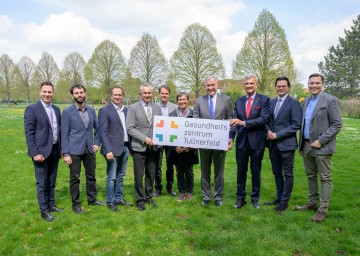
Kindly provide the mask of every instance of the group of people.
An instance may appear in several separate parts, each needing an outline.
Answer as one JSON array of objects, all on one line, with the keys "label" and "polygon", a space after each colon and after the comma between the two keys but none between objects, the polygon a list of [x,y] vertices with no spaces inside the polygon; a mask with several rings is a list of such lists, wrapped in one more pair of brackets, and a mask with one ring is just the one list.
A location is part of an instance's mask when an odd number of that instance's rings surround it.
[{"label": "group of people", "polygon": [[[245,95],[236,100],[234,109],[230,97],[218,92],[218,78],[213,75],[206,78],[204,83],[207,94],[196,99],[194,109],[189,108],[190,99],[187,93],[181,92],[176,95],[177,106],[169,102],[170,89],[166,84],[159,88],[160,103],[153,103],[154,88],[149,84],[145,83],[140,86],[139,94],[140,100],[127,108],[122,103],[125,93],[122,87],[116,85],[108,92],[112,102],[99,109],[98,120],[94,109],[86,104],[86,88],[78,83],[70,87],[70,93],[75,102],[61,113],[59,108],[52,104],[54,93],[54,86],[49,82],[43,82],[40,87],[40,101],[27,107],[24,114],[24,127],[29,155],[32,159],[35,169],[37,195],[41,216],[45,221],[52,221],[56,218],[51,213],[64,211],[55,204],[55,186],[59,159],[63,156],[64,161],[70,168],[70,190],[73,211],[78,214],[83,213],[79,193],[81,162],[85,168],[87,201],[89,205],[105,205],[97,199],[95,170],[96,166],[96,153],[101,145],[100,152],[106,160],[106,204],[109,209],[115,212],[119,211],[118,206],[133,206],[124,198],[123,187],[129,155],[132,155],[134,170],[134,186],[137,210],[146,211],[146,204],[154,207],[158,207],[153,198],[162,195],[162,160],[164,154],[166,161],[166,191],[174,198],[177,194],[173,189],[175,165],[178,188],[178,201],[191,200],[193,195],[194,181],[193,165],[200,163],[201,179],[202,206],[208,205],[212,198],[218,207],[223,206],[225,164],[226,152],[232,149],[234,140],[237,165],[237,188],[235,208],[239,209],[246,205],[246,186],[248,166],[250,161],[252,188],[250,196],[253,207],[260,208],[259,200],[261,183],[260,174],[265,147],[269,147],[269,153],[276,186],[276,198],[263,204],[275,206],[274,211],[284,211],[288,208],[294,182],[294,155],[297,147],[302,157],[308,181],[309,197],[308,203],[303,206],[297,206],[294,210],[313,210],[317,213],[312,217],[311,221],[322,221],[326,215],[332,190],[331,161],[336,148],[336,136],[342,126],[341,112],[338,100],[333,96],[323,92],[324,76],[316,73],[309,76],[308,87],[310,96],[305,99],[302,105],[288,94],[292,84],[287,77],[278,77],[275,82],[277,97],[271,100],[266,96],[257,92],[258,81],[255,75],[244,76],[243,83]],[[154,115],[163,115],[176,117],[230,120],[230,130],[227,151],[222,150],[156,145],[152,139]],[[214,188],[212,194],[211,181],[211,172],[213,164]],[[296,132],[300,131],[298,148]],[[317,188],[320,177],[321,189]]]}]

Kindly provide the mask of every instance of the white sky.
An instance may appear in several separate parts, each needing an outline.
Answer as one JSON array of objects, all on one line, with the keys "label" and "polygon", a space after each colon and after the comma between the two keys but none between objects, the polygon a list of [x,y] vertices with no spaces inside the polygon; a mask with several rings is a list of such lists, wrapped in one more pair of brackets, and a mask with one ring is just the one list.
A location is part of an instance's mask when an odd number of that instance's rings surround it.
[{"label": "white sky", "polygon": [[265,8],[271,12],[285,31],[296,66],[303,74],[302,82],[306,84],[308,74],[318,71],[317,64],[322,61],[330,46],[337,45],[339,37],[344,37],[344,29],[350,29],[352,22],[360,13],[360,0],[270,0],[148,0],[48,0],[1,0],[0,5],[0,54],[8,54],[16,64],[23,55],[29,56],[37,64],[43,51],[48,51],[55,59],[60,69],[65,56],[69,53],[75,51],[80,53],[87,61],[96,47],[102,40],[109,39],[116,42],[124,56],[128,59],[132,48],[145,32],[155,35],[165,55],[169,59],[178,46],[182,34],[187,26],[195,22],[205,25],[211,32],[217,41],[218,50],[222,55],[226,69],[227,77],[231,77],[231,68],[233,60],[240,49],[247,34],[253,27],[261,11]]}]

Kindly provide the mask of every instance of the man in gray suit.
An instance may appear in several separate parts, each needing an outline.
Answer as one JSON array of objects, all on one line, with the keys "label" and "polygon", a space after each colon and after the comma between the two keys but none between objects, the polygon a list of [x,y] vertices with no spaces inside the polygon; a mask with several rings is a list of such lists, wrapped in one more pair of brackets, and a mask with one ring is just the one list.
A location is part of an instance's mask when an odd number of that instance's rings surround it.
[{"label": "man in gray suit", "polygon": [[[134,183],[136,199],[136,205],[138,210],[142,211],[146,210],[145,203],[151,204],[154,208],[158,205],[152,200],[153,194],[153,187],[155,174],[155,170],[159,157],[159,147],[154,145],[152,140],[153,126],[153,115],[162,115],[160,106],[152,102],[153,92],[153,87],[149,84],[145,83],[140,86],[140,101],[130,106],[128,112],[126,126],[128,134],[131,136],[131,145],[134,167]],[[145,190],[144,192],[143,181],[144,171],[145,173]]]},{"label": "man in gray suit", "polygon": [[[212,161],[214,164],[214,193],[213,197],[215,201],[215,206],[222,206],[222,201],[224,189],[224,170],[226,151],[209,149],[200,149],[201,177],[201,187],[203,198],[201,205],[204,206],[209,204],[211,197],[211,187],[210,187],[211,169]],[[196,102],[194,108],[194,118],[212,119],[221,120],[231,120],[233,112],[231,100],[228,96],[217,93],[218,85],[218,80],[216,76],[212,75],[206,78],[204,82],[207,94],[196,99]],[[232,149],[232,140],[228,139],[228,150]]]},{"label": "man in gray suit", "polygon": [[281,76],[276,79],[275,88],[278,96],[270,101],[270,122],[264,126],[266,126],[269,151],[269,156],[271,161],[273,174],[274,174],[276,187],[276,196],[275,200],[263,203],[266,205],[276,205],[274,209],[276,211],[284,211],[288,208],[288,204],[291,196],[294,182],[294,157],[295,151],[298,147],[296,136],[296,132],[300,129],[301,125],[302,111],[301,107],[298,101],[288,95],[291,85],[290,81],[287,77]]},{"label": "man in gray suit", "polygon": [[[336,136],[342,127],[342,117],[339,103],[336,97],[326,93],[322,92],[324,84],[324,76],[317,73],[309,75],[308,88],[311,95],[304,100],[302,108],[303,110],[303,116],[300,135],[300,154],[303,158],[305,170],[308,179],[309,199],[307,204],[303,206],[294,208],[297,210],[313,210],[318,212],[311,219],[312,221],[319,222],[325,218],[327,212],[332,190],[332,181],[331,168],[332,156],[336,150]],[[318,189],[318,175],[320,178],[321,185],[320,196]],[[320,206],[317,205],[320,200]]]},{"label": "man in gray suit", "polygon": [[[165,150],[166,162],[166,188],[168,193],[172,196],[176,196],[176,192],[172,188],[174,181],[174,167],[169,162],[169,146],[164,146],[159,149],[160,153],[158,164],[155,171],[155,191],[154,195],[155,197],[159,196],[162,192],[162,165],[163,153]],[[167,85],[162,85],[159,89],[160,102],[156,103],[161,107],[163,117],[164,116],[170,116],[168,115],[178,107],[174,103],[169,102],[170,94],[170,87]]]},{"label": "man in gray suit", "polygon": [[85,169],[87,200],[89,205],[105,205],[96,199],[96,193],[97,195],[95,174],[96,164],[96,156],[95,154],[99,146],[99,139],[97,129],[97,120],[95,111],[92,107],[85,105],[86,91],[84,85],[76,84],[70,87],[70,92],[75,102],[75,103],[63,111],[62,118],[62,124],[61,135],[63,139],[61,141],[61,149],[64,156],[64,162],[70,167],[70,192],[72,200],[72,208],[75,213],[80,215],[83,211],[79,197],[81,163],[82,161]]}]

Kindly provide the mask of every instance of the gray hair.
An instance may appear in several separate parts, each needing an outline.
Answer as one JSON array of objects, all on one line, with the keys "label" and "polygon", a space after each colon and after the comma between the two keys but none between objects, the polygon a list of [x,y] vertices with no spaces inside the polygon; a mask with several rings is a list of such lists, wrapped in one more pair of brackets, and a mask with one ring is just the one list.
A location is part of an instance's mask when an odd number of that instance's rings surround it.
[{"label": "gray hair", "polygon": [[256,83],[258,84],[258,80],[256,76],[257,75],[251,74],[246,74],[243,78],[243,82],[251,78],[255,78],[256,79]]},{"label": "gray hair", "polygon": [[216,75],[210,75],[206,77],[204,81],[204,85],[206,85],[207,82],[211,79],[215,79],[216,83],[218,83],[218,79]]},{"label": "gray hair", "polygon": [[142,83],[144,84],[141,84],[139,89],[139,93],[141,93],[144,88],[150,88],[152,92],[153,90],[153,86],[151,84],[147,83]]}]

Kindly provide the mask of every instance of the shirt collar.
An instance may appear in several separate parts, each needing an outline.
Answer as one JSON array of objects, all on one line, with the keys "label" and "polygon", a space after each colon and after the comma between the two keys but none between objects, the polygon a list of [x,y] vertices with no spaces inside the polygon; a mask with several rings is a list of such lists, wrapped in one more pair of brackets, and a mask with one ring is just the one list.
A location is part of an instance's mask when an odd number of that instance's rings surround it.
[{"label": "shirt collar", "polygon": [[123,111],[124,108],[123,104],[120,109],[116,104],[113,104],[115,103],[111,101],[111,102],[117,111]]}]

